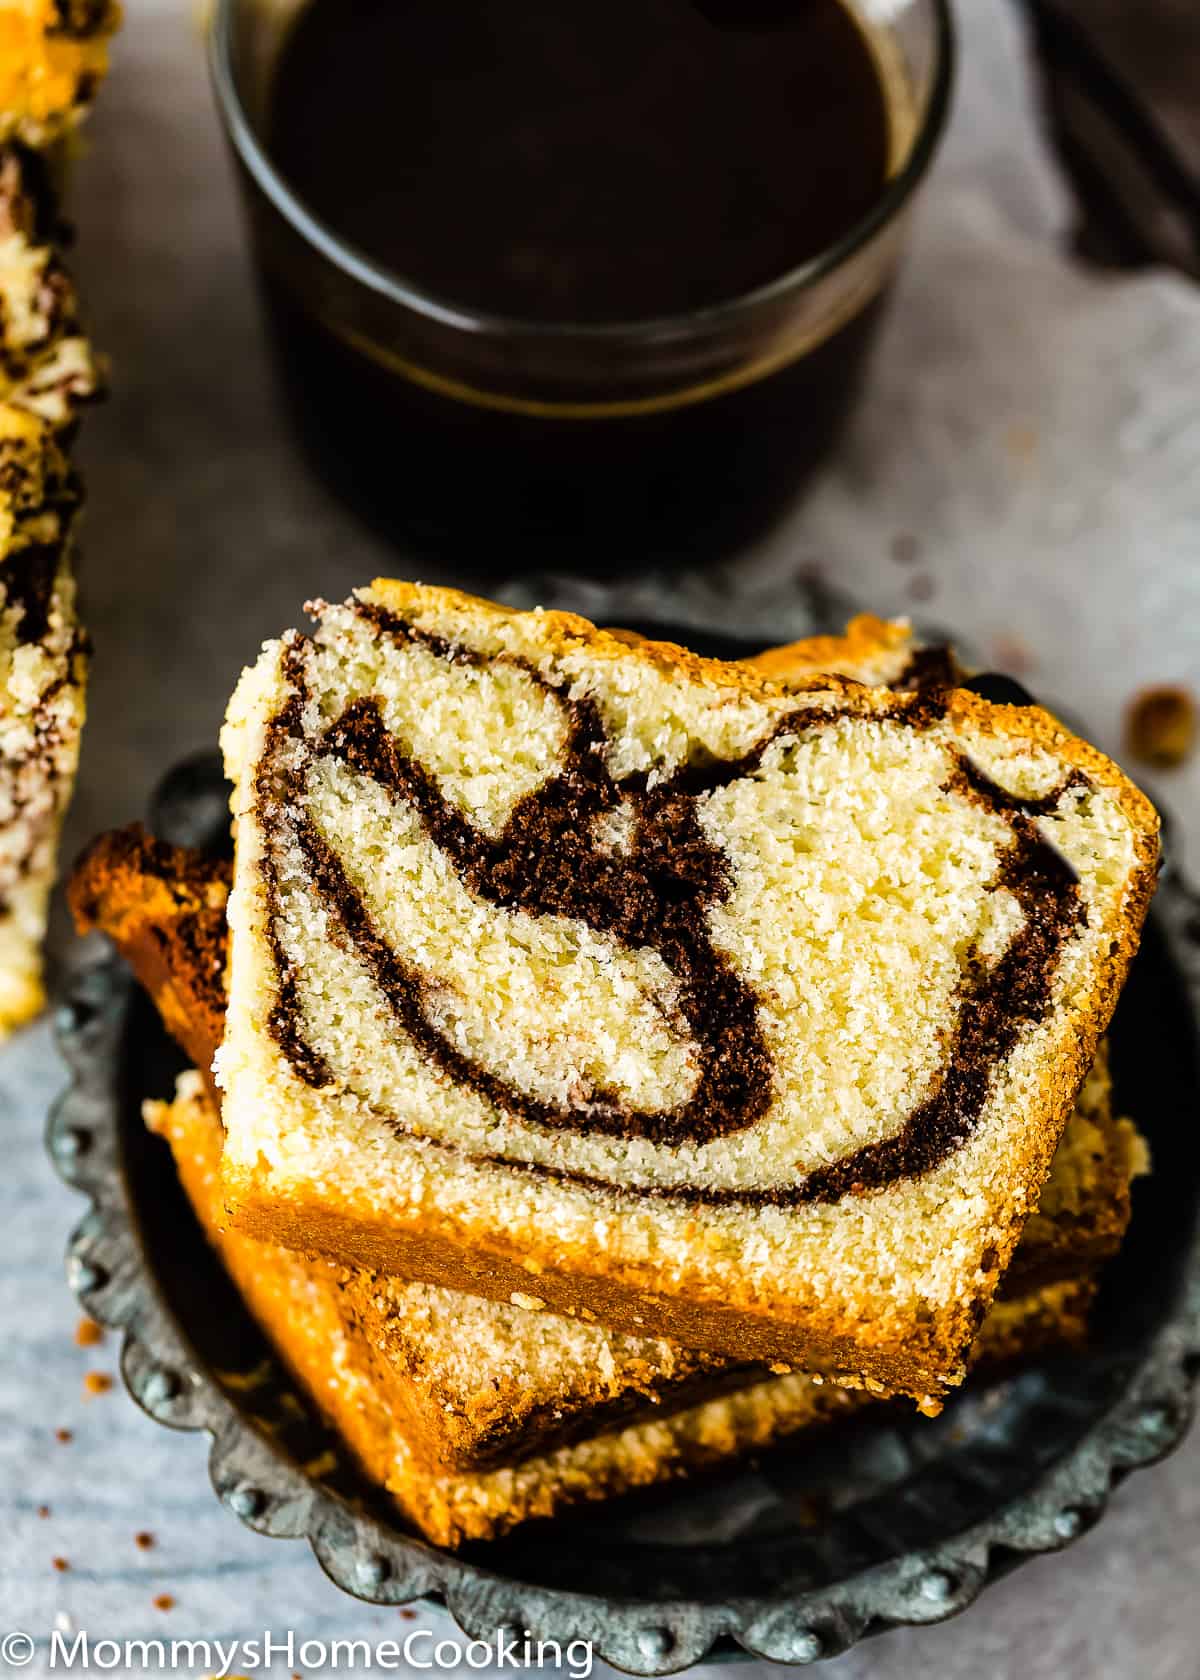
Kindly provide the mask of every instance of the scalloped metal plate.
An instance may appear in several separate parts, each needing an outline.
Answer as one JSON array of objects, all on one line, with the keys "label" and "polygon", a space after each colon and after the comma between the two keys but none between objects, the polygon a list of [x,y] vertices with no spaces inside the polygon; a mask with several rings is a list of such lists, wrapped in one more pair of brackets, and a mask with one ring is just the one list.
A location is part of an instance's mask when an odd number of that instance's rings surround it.
[{"label": "scalloped metal plate", "polygon": [[[1178,1120],[1200,1110],[1196,1021],[1200,1011],[1200,900],[1170,863],[1113,1034],[1118,1098],[1150,1135],[1158,1170],[1136,1193],[1134,1226],[1102,1292],[1093,1351],[963,1393],[934,1424],[890,1408],[812,1446],[800,1441],[709,1482],[661,1490],[451,1555],[421,1541],[353,1470],[282,1371],[190,1219],[164,1147],[141,1127],[140,1098],[168,1093],[177,1059],[119,963],[103,953],[75,973],[59,1011],[59,1039],[72,1081],[50,1118],[47,1146],[61,1176],[92,1204],[69,1242],[68,1277],[86,1311],[124,1335],[121,1370],[130,1394],[159,1423],[211,1433],[210,1473],[216,1493],[245,1524],[266,1535],[307,1538],[323,1570],[344,1591],[375,1604],[398,1605],[423,1596],[445,1604],[468,1636],[490,1638],[498,1627],[527,1630],[533,1639],[591,1639],[597,1655],[632,1674],[667,1674],[712,1657],[743,1654],[802,1665],[840,1653],[864,1635],[893,1625],[937,1622],[965,1608],[986,1585],[1030,1555],[1066,1546],[1099,1519],[1117,1480],[1175,1447],[1191,1419],[1193,1375],[1200,1367],[1200,1128]],[[216,806],[194,765],[194,808],[202,828]]]}]

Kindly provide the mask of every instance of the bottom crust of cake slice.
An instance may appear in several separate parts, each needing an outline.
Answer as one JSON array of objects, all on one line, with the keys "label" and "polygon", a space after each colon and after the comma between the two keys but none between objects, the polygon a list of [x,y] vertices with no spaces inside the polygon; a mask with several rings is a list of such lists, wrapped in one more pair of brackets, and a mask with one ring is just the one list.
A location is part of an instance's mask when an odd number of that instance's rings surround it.
[{"label": "bottom crust of cake slice", "polygon": [[[202,1226],[251,1310],[294,1375],[338,1433],[365,1473],[388,1490],[402,1512],[430,1541],[447,1547],[500,1536],[527,1520],[552,1516],[571,1507],[702,1472],[771,1445],[812,1426],[852,1415],[873,1399],[799,1373],[766,1377],[663,1416],[651,1416],[486,1470],[448,1472],[431,1467],[414,1451],[399,1422],[410,1409],[402,1380],[362,1335],[347,1307],[338,1266],[257,1242],[240,1231],[225,1228],[220,1189],[221,1126],[201,1079],[194,1073],[182,1077],[175,1102],[147,1104],[147,1123],[169,1142],[187,1195]],[[993,1307],[973,1352],[973,1364],[1006,1364],[1083,1341],[1095,1283],[1086,1275]]]}]

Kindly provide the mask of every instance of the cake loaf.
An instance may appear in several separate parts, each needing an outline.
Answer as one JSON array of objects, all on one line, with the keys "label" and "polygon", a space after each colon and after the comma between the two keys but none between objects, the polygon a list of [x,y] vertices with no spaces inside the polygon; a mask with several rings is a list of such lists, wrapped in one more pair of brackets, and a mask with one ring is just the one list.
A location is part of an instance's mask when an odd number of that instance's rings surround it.
[{"label": "cake loaf", "polygon": [[[695,1393],[752,1381],[745,1365],[684,1350],[667,1339],[625,1337],[581,1320],[352,1269],[339,1270],[340,1312],[395,1377],[394,1402],[411,1454],[441,1468],[474,1468],[560,1442],[649,1405],[665,1416]],[[166,1025],[198,1067],[209,1067],[223,1031],[228,865],[159,843],[136,827],[98,837],[74,871],[68,892],[82,932],[99,928],[113,939],[153,998]],[[1080,1333],[1098,1266],[1116,1252],[1130,1217],[1130,1181],[1145,1165],[1145,1148],[1130,1122],[1113,1118],[1107,1060],[1102,1049],[1065,1131],[1041,1197],[1001,1286],[1005,1297],[1024,1296],[1018,1352],[1032,1351],[1034,1322],[1043,1322],[1050,1343]],[[1012,1318],[1005,1299],[986,1320],[988,1346],[996,1357]],[[1047,1292],[1037,1314],[1027,1302],[1037,1290]]]},{"label": "cake loaf", "polygon": [[246,1231],[380,1271],[595,1315],[613,1327],[748,1359],[789,1362],[910,1393],[929,1404],[962,1374],[963,1360],[1031,1208],[1127,968],[1154,879],[1157,822],[1151,807],[1108,761],[1035,708],[999,707],[958,689],[901,695],[819,677],[802,693],[674,648],[627,646],[566,615],[512,613],[450,592],[382,582],[340,607],[318,607],[316,633],[270,644],[233,699],[223,737],[237,823],[228,1022],[221,1055],[227,1202]]},{"label": "cake loaf", "polygon": [[[220,1187],[221,1126],[199,1075],[183,1075],[175,1102],[147,1104],[147,1123],[170,1144],[186,1194],[246,1302],[294,1375],[338,1433],[361,1469],[390,1492],[403,1514],[434,1543],[448,1547],[498,1537],[530,1519],[551,1517],[575,1506],[713,1469],[814,1427],[855,1415],[871,1397],[796,1373],[743,1380],[742,1387],[620,1424],[602,1411],[570,1441],[554,1446],[525,1443],[507,1461],[483,1467],[448,1469],[432,1462],[417,1447],[409,1430],[415,1377],[380,1357],[347,1304],[340,1267],[252,1239],[225,1224]],[[974,1361],[1010,1363],[1082,1340],[1093,1287],[1085,1280],[1059,1284],[992,1307],[973,1354]],[[429,1290],[448,1297],[439,1335],[444,1347],[465,1346],[477,1328],[470,1315],[504,1312],[496,1304]],[[478,1350],[486,1361],[489,1343],[485,1337]]]},{"label": "cake loaf", "polygon": [[41,948],[62,818],[73,786],[85,706],[86,645],[76,612],[71,540],[81,495],[65,450],[81,405],[98,390],[97,364],[78,320],[74,291],[47,236],[50,216],[37,163],[17,147],[0,147],[0,750],[0,1036],[38,1012],[43,1002]]}]

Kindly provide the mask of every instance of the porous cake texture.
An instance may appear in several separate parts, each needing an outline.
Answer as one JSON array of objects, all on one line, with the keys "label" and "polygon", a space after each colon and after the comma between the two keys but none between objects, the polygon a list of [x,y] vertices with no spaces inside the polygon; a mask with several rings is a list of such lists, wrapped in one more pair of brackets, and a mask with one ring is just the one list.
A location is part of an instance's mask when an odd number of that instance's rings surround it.
[{"label": "porous cake texture", "polygon": [[[588,1432],[650,1403],[663,1415],[685,1403],[698,1387],[744,1386],[766,1372],[684,1349],[664,1338],[630,1337],[519,1302],[506,1303],[348,1268],[338,1272],[343,1313],[395,1377],[393,1398],[410,1452],[426,1463],[445,1468],[475,1468]],[[165,1024],[200,1068],[209,1068],[224,1028],[228,865],[158,842],[135,826],[99,837],[78,862],[68,893],[82,932],[98,928],[113,939],[155,1001]],[[1115,1120],[1103,1046],[1064,1134],[1042,1193],[1041,1210],[1027,1225],[1003,1284],[1007,1294],[1016,1275],[1049,1292],[1037,1314],[1050,1340],[1061,1342],[1069,1324],[1079,1330],[1097,1266],[1118,1248],[1130,1215],[1130,1184],[1141,1143],[1129,1122]],[[998,1301],[987,1319],[989,1347],[995,1349],[1014,1316]],[[1017,1315],[1023,1349],[1033,1347],[1033,1309]]]},{"label": "porous cake texture", "polygon": [[14,140],[41,149],[67,135],[86,113],[107,67],[109,41],[119,22],[120,10],[113,0],[0,0],[0,143]]},{"label": "porous cake texture", "polygon": [[222,738],[237,822],[228,1019],[218,1066],[227,1136],[222,1169],[230,1214],[245,1232],[400,1276],[544,1306],[746,1360],[785,1361],[913,1395],[929,1406],[954,1381],[1031,1210],[1127,969],[1154,882],[1157,822],[1151,806],[1112,764],[1037,708],[998,706],[946,685],[898,694],[825,676],[786,690],[757,673],[656,644],[630,646],[569,615],[510,612],[456,593],[381,580],[340,607],[316,606],[316,632],[268,644],[232,700]]},{"label": "porous cake texture", "polygon": [[97,362],[79,325],[73,288],[45,234],[46,206],[39,192],[38,167],[16,148],[0,149],[0,1037],[42,1007],[41,947],[62,819],[73,786],[85,706],[86,644],[77,617],[71,538],[81,497],[78,482],[64,451],[81,403],[94,395],[98,384]]},{"label": "porous cake texture", "polygon": [[[335,1264],[257,1241],[225,1225],[220,1186],[221,1125],[203,1082],[195,1073],[182,1076],[174,1103],[147,1104],[147,1123],[170,1143],[187,1196],[249,1307],[293,1373],[338,1432],[364,1472],[387,1488],[406,1517],[437,1545],[449,1546],[496,1537],[531,1519],[709,1469],[860,1409],[870,1397],[796,1373],[748,1380],[733,1391],[621,1425],[599,1414],[594,1426],[566,1444],[521,1452],[487,1468],[447,1470],[431,1463],[415,1449],[408,1430],[415,1376],[398,1370],[372,1348],[346,1303],[342,1273]],[[997,1304],[985,1324],[975,1356],[1008,1361],[1081,1340],[1092,1287],[1087,1283],[1055,1285],[1021,1301]],[[450,1318],[442,1327],[442,1339],[467,1338],[475,1326]],[[499,1312],[494,1304],[449,1298],[477,1313]]]}]

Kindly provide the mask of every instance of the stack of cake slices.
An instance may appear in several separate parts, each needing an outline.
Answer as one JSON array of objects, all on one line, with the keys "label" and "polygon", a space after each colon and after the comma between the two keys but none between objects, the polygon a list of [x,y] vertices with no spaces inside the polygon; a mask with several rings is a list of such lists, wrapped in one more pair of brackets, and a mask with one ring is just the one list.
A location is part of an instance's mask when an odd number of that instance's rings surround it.
[{"label": "stack of cake slices", "polygon": [[878,619],[735,666],[558,614],[513,612],[443,590],[380,581],[341,606],[313,605],[314,631],[268,643],[233,695],[222,740],[236,819],[234,863],[175,849],[132,827],[93,842],[70,883],[78,926],[110,934],[196,1067],[146,1119],[169,1144],[198,1219],[281,1355],[360,1463],[432,1542],[453,1547],[580,1504],[707,1469],[897,1396],[935,1413],[972,1368],[1010,1366],[1083,1341],[1100,1270],[1121,1244],[1146,1150],[1133,1124],[1115,1116],[1103,1036],[1138,940],[1157,869],[1155,812],[1110,762],[1035,706],[995,704],[968,689],[952,655]]},{"label": "stack of cake slices", "polygon": [[73,788],[85,705],[86,641],[76,614],[73,538],[82,489],[68,455],[81,406],[98,392],[98,365],[79,321],[74,290],[54,244],[59,224],[51,186],[63,140],[83,115],[104,67],[115,9],[71,0],[0,0],[0,1037],[38,1012],[44,1000],[41,951],[62,817]]}]

